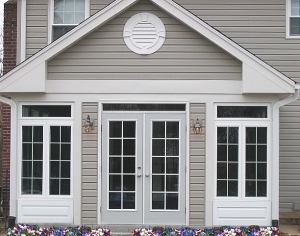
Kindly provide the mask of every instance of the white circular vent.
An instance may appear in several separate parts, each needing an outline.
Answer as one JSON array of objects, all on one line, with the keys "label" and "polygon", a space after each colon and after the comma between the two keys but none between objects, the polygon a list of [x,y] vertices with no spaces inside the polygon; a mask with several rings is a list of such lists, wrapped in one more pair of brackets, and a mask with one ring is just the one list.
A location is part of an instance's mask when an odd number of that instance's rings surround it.
[{"label": "white circular vent", "polygon": [[123,35],[125,43],[129,49],[138,54],[150,54],[155,52],[163,45],[165,38],[166,34],[165,27],[162,21],[156,16],[150,13],[140,13],[131,17],[127,22],[124,27]]}]

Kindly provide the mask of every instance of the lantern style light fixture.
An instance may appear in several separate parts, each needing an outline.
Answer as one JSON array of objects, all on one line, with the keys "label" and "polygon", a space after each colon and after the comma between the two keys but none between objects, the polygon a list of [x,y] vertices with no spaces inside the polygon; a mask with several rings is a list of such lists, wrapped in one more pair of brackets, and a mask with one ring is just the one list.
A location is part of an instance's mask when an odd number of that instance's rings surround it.
[{"label": "lantern style light fixture", "polygon": [[195,135],[196,134],[200,134],[202,131],[202,126],[200,120],[199,122],[199,117],[197,117],[196,121],[194,123],[194,127],[193,127]]},{"label": "lantern style light fixture", "polygon": [[94,129],[93,125],[93,121],[91,120],[89,115],[88,114],[84,124],[85,132],[89,133]]}]

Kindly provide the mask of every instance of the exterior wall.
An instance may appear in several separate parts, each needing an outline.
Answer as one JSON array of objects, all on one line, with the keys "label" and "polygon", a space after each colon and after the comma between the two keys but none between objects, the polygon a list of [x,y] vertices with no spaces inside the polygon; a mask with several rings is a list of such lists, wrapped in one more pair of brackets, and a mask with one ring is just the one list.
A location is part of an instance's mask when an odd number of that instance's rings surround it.
[{"label": "exterior wall", "polygon": [[[10,131],[11,109],[9,105],[1,103],[1,139],[1,158],[2,156],[1,165],[1,184],[2,188],[3,210],[3,216],[9,216],[9,207],[10,185]],[[4,21],[3,34],[4,32],[3,45],[4,52],[3,59],[3,74],[5,74],[16,66],[17,40],[17,0],[10,0],[4,4]]]},{"label": "exterior wall", "polygon": [[[120,16],[114,19],[104,26],[100,28],[67,50],[48,62],[48,80],[89,79],[97,80],[102,79],[180,79],[184,78],[189,79],[203,79],[207,80],[212,79],[222,80],[226,79],[233,80],[241,80],[241,63],[230,55],[197,33],[191,30],[172,17],[168,15],[152,4],[143,2],[134,6]],[[132,16],[142,12],[149,12],[155,14],[164,22],[167,34],[165,42],[158,52],[150,55],[137,55],[128,49],[123,39],[123,28],[127,20]]]},{"label": "exterior wall", "polygon": [[[205,132],[198,134],[194,134],[192,130],[190,133],[190,187],[190,198],[189,200],[190,204],[190,208],[189,217],[191,226],[205,226],[204,216],[205,214],[205,167]],[[201,103],[191,103],[190,106],[190,119],[195,120],[199,117],[199,120],[203,120],[205,125],[205,104]]]},{"label": "exterior wall", "polygon": [[[281,108],[280,125],[280,191],[280,211],[285,212],[289,212],[293,210],[295,202],[299,207],[300,201],[299,197],[300,195],[300,165],[299,158],[300,148],[299,144],[300,140],[300,99],[298,101],[286,106]],[[297,206],[295,210],[300,210]]]},{"label": "exterior wall", "polygon": [[27,0],[27,6],[26,11],[27,15],[26,20],[26,58],[30,57],[32,55],[44,47],[48,44],[48,8],[47,2],[49,2],[45,0],[43,1],[37,0]]},{"label": "exterior wall", "polygon": [[285,17],[286,13],[285,0],[265,0],[243,1],[238,1],[234,0],[224,1],[220,5],[220,1],[216,0],[209,1],[201,0],[201,4],[198,0],[176,0],[177,3],[181,5],[236,42],[278,70],[300,83],[300,71],[299,67],[300,61],[300,46],[299,39],[286,39],[286,34],[285,25],[286,19]]},{"label": "exterior wall", "polygon": [[[82,214],[82,218],[81,220],[82,224],[97,224],[97,213],[98,199],[97,195],[98,185],[98,181],[101,181],[98,177],[98,141],[97,126],[95,126],[95,129],[90,133],[83,132],[82,137]],[[83,119],[82,123],[86,119],[87,115],[90,115],[91,119],[98,118],[98,102],[92,102],[90,103],[86,102],[82,104]],[[95,125],[97,120],[94,120]]]}]

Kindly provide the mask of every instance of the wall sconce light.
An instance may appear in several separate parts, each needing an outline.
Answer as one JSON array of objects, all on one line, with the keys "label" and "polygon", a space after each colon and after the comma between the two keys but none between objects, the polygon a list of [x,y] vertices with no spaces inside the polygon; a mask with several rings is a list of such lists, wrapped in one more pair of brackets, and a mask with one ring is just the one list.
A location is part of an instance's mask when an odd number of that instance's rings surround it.
[{"label": "wall sconce light", "polygon": [[196,134],[200,134],[202,131],[202,126],[200,120],[199,122],[199,117],[197,117],[196,121],[194,123],[194,127],[193,127],[195,135]]},{"label": "wall sconce light", "polygon": [[85,132],[89,133],[94,129],[93,125],[93,121],[91,120],[89,115],[88,114],[84,124]]}]

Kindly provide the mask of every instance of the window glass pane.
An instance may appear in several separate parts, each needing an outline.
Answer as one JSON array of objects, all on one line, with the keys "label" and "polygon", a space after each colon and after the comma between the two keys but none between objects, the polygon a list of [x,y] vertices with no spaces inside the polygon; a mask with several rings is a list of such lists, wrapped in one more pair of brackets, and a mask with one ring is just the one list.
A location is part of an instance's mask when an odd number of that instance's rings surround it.
[{"label": "window glass pane", "polygon": [[300,14],[300,0],[291,0],[291,15],[294,16],[299,16]]},{"label": "window glass pane", "polygon": [[165,173],[165,158],[163,157],[154,157],[156,158],[152,158],[152,173]]},{"label": "window glass pane", "polygon": [[64,9],[64,0],[54,0],[54,11],[63,11]]},{"label": "window glass pane", "polygon": [[218,106],[217,109],[217,117],[220,118],[267,118],[267,107],[265,106]]},{"label": "window glass pane", "polygon": [[69,126],[61,126],[61,142],[70,142],[71,140],[71,127]]},{"label": "window glass pane", "polygon": [[121,155],[121,151],[122,151],[121,147],[122,143],[121,141],[123,140],[119,139],[110,139],[109,142],[109,154],[112,155]]},{"label": "window glass pane", "polygon": [[103,111],[113,111],[111,110],[118,111],[185,111],[185,104],[103,104]]},{"label": "window glass pane", "polygon": [[31,142],[32,140],[32,127],[30,126],[23,126],[22,129],[22,139],[23,143],[27,142]]},{"label": "window glass pane", "polygon": [[295,36],[299,36],[300,34],[300,18],[290,18],[290,35]]},{"label": "window glass pane", "polygon": [[165,122],[153,122],[153,138],[164,138],[165,136]]},{"label": "window glass pane", "polygon": [[135,157],[123,157],[123,173],[135,173],[136,168],[135,165]]},{"label": "window glass pane", "polygon": [[32,144],[30,143],[23,143],[22,146],[22,156],[23,160],[31,160],[33,158],[32,153]]},{"label": "window glass pane", "polygon": [[166,178],[166,191],[171,191],[173,192],[176,191],[174,192],[178,191],[178,186],[179,182],[178,179],[178,175],[167,175]]},{"label": "window glass pane", "polygon": [[52,41],[54,41],[59,38],[63,35],[70,31],[71,30],[76,26],[73,25],[71,26],[53,26],[53,30],[52,35],[53,35],[52,37]]},{"label": "window glass pane", "polygon": [[84,12],[85,10],[85,1],[83,0],[75,0],[75,11],[78,12],[78,11],[81,12],[79,11]]},{"label": "window glass pane", "polygon": [[61,179],[61,187],[60,191],[61,189],[60,195],[70,195],[70,179]]},{"label": "window glass pane", "polygon": [[152,178],[152,191],[164,191],[165,189],[164,190],[165,186],[165,179],[164,177],[166,176],[162,175],[153,175]]},{"label": "window glass pane", "polygon": [[267,142],[267,128],[265,127],[258,127],[257,130],[257,143],[262,144],[266,144]]},{"label": "window glass pane", "polygon": [[60,173],[59,169],[60,171],[59,161],[51,161],[50,164],[50,177],[54,177],[58,178],[60,175]]},{"label": "window glass pane", "polygon": [[22,116],[25,117],[71,117],[71,106],[69,105],[23,105],[22,109],[23,108],[26,112],[22,112]]},{"label": "window glass pane", "polygon": [[233,161],[237,162],[238,160],[238,145],[228,145],[228,161]]},{"label": "window glass pane", "polygon": [[227,164],[225,163],[218,163],[217,166],[217,178],[220,179],[227,179]]},{"label": "window glass pane", "polygon": [[167,193],[166,196],[166,209],[169,210],[177,210],[178,208],[178,194],[176,193]]},{"label": "window glass pane", "polygon": [[165,154],[165,140],[158,140],[160,139],[156,140],[155,139],[153,140],[152,141],[152,156],[164,156]]},{"label": "window glass pane", "polygon": [[135,209],[135,193],[123,193],[123,209]]},{"label": "window glass pane", "polygon": [[121,158],[119,157],[110,157],[109,160],[109,172],[112,173],[121,173]]},{"label": "window glass pane", "polygon": [[32,175],[32,162],[30,161],[23,161],[22,164],[22,176],[25,177],[31,177]]},{"label": "window glass pane", "polygon": [[124,139],[123,142],[123,155],[135,155],[135,139]]},{"label": "window glass pane", "polygon": [[68,178],[69,180],[70,176],[70,162],[68,161],[62,161],[61,164],[61,171],[60,169],[61,173],[61,177],[64,178]]},{"label": "window glass pane", "polygon": [[260,197],[266,197],[267,195],[267,181],[258,181],[257,184],[257,196]]},{"label": "window glass pane", "polygon": [[179,154],[179,140],[166,140],[166,155],[169,156],[178,156]]},{"label": "window glass pane", "polygon": [[179,171],[179,158],[177,157],[167,157],[166,160],[166,173],[177,173],[178,175]]},{"label": "window glass pane", "polygon": [[34,161],[33,164],[33,177],[36,178],[36,177],[38,178],[42,178],[43,176],[43,162],[41,161]]},{"label": "window glass pane", "polygon": [[225,145],[218,145],[217,148],[217,161],[227,161],[227,147],[229,146]]},{"label": "window glass pane", "polygon": [[238,164],[236,163],[228,163],[228,179],[238,179]]},{"label": "window glass pane", "polygon": [[136,122],[134,121],[124,121],[123,124],[123,137],[130,138],[130,137],[133,138],[135,137],[136,129],[135,131]]},{"label": "window glass pane", "polygon": [[109,193],[109,209],[121,209],[121,193]]},{"label": "window glass pane", "polygon": [[63,12],[55,12],[54,15],[54,24],[63,24],[64,20],[64,16]]},{"label": "window glass pane", "polygon": [[65,10],[64,8],[65,11],[74,12],[75,8],[75,4],[74,0],[65,0]]},{"label": "window glass pane", "polygon": [[120,121],[110,121],[109,124],[109,137],[113,138],[116,137],[120,137],[118,138],[122,137],[122,122]]},{"label": "window glass pane", "polygon": [[135,191],[135,175],[123,175],[123,191]]},{"label": "window glass pane", "polygon": [[230,180],[232,181],[228,181],[228,196],[231,197],[237,197],[238,195],[238,181],[234,181]]},{"label": "window glass pane", "polygon": [[109,191],[120,191],[121,189],[121,175],[109,175]]},{"label": "window glass pane", "polygon": [[246,197],[256,197],[256,181],[246,181]]},{"label": "window glass pane", "polygon": [[236,127],[228,127],[228,143],[238,143],[238,128]]},{"label": "window glass pane", "polygon": [[160,209],[164,209],[164,202],[165,194],[163,193],[153,193],[152,196],[152,209],[156,210]]},{"label": "window glass pane", "polygon": [[85,12],[76,12],[75,15],[74,23],[77,24],[82,23],[80,22],[84,21],[85,17]]},{"label": "window glass pane", "polygon": [[75,24],[75,20],[74,16],[75,17],[73,12],[65,12],[64,15],[64,24]]},{"label": "window glass pane", "polygon": [[59,195],[59,185],[60,187],[59,183],[59,179],[50,179],[50,194],[53,195]]},{"label": "window glass pane", "polygon": [[166,125],[166,137],[169,138],[179,138],[179,122],[167,122]]},{"label": "window glass pane", "polygon": [[221,197],[227,196],[227,181],[225,180],[218,180],[217,183],[217,196],[221,196],[219,197],[223,196]]},{"label": "window glass pane", "polygon": [[218,127],[217,130],[217,142],[220,143],[227,143],[227,127]]}]

